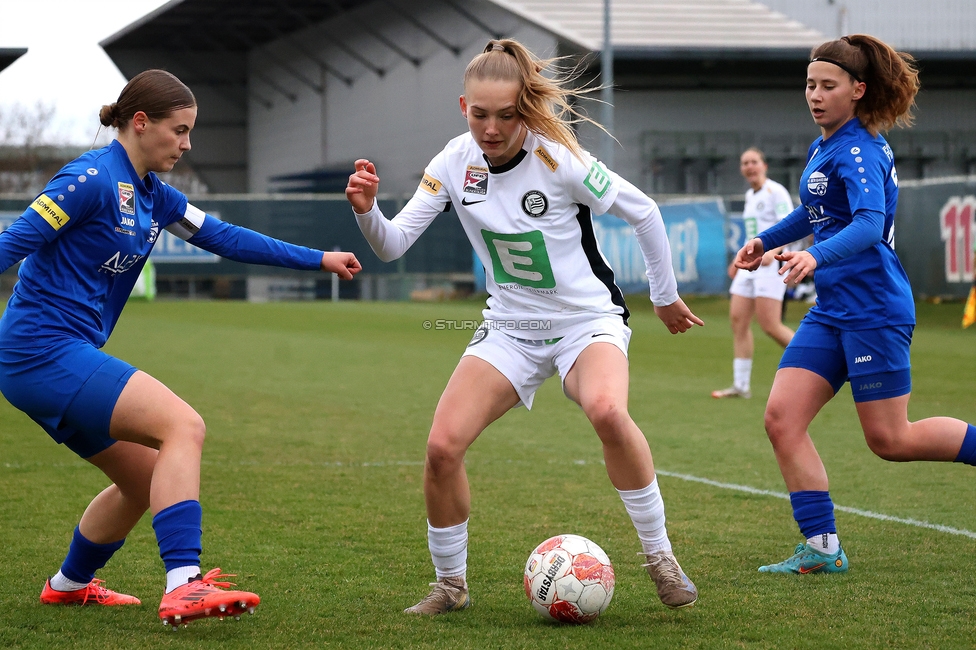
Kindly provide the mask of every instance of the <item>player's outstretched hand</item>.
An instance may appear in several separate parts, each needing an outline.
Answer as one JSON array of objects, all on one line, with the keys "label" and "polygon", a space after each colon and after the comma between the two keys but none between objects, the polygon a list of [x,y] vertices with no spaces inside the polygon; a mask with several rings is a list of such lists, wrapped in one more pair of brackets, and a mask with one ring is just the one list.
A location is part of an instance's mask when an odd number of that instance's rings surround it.
[{"label": "player's outstretched hand", "polygon": [[785,275],[784,282],[789,285],[796,285],[809,275],[813,273],[817,266],[817,262],[813,255],[806,251],[785,251],[776,256],[776,259],[784,263],[779,271],[779,275]]},{"label": "player's outstretched hand", "polygon": [[355,212],[361,215],[369,212],[373,205],[377,193],[380,180],[376,173],[375,164],[365,159],[357,159],[355,163],[355,172],[350,176],[345,193]]},{"label": "player's outstretched hand", "polygon": [[685,304],[682,299],[678,298],[676,302],[666,306],[655,306],[654,310],[656,314],[667,327],[672,334],[683,333],[690,329],[694,325],[704,326],[704,322],[694,314],[691,311]]},{"label": "player's outstretched hand", "polygon": [[320,267],[322,271],[336,273],[341,279],[348,280],[352,279],[355,274],[362,270],[361,264],[352,252],[324,252]]},{"label": "player's outstretched hand", "polygon": [[764,248],[762,241],[759,237],[748,240],[745,244],[737,253],[733,264],[737,268],[753,271],[760,267],[763,258]]}]

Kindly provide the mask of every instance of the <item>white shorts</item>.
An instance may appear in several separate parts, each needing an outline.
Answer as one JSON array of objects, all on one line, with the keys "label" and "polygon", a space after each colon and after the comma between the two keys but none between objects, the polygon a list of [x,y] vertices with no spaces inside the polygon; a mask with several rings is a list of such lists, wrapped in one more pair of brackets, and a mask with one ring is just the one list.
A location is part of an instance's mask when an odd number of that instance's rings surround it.
[{"label": "white shorts", "polygon": [[626,357],[632,332],[617,315],[598,318],[576,326],[559,339],[531,340],[516,338],[507,334],[506,330],[493,328],[487,320],[477,330],[462,356],[473,356],[488,362],[509,380],[521,400],[519,404],[531,409],[535,393],[545,380],[558,372],[563,382],[583,350],[591,344],[603,342],[611,343],[620,349]]},{"label": "white shorts", "polygon": [[760,267],[754,271],[748,271],[744,269],[739,269],[731,284],[729,293],[751,299],[760,298],[767,298],[779,301],[783,300],[787,286],[783,281],[783,277],[778,274],[780,266],[778,260],[768,265]]}]

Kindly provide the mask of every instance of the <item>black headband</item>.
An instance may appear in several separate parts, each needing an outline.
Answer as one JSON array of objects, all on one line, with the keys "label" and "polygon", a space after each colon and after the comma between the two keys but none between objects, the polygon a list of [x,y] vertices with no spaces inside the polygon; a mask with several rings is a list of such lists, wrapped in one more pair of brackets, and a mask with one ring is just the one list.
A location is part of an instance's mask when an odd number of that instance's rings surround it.
[{"label": "black headband", "polygon": [[848,66],[834,59],[823,57],[817,57],[810,60],[810,63],[821,61],[830,63],[842,69],[858,82],[863,82],[863,79]]}]

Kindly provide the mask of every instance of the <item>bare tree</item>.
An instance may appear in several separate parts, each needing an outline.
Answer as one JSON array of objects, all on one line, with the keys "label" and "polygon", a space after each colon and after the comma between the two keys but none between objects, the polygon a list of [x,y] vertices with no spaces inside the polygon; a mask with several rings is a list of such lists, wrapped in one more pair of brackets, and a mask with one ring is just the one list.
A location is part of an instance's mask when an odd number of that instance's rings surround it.
[{"label": "bare tree", "polygon": [[56,110],[54,105],[39,101],[31,107],[18,103],[0,107],[0,193],[37,193],[53,174],[82,151],[81,147],[59,144],[67,141],[67,137],[55,122]]},{"label": "bare tree", "polygon": [[[18,103],[6,106],[0,105],[0,193],[35,194],[41,191],[48,180],[64,165],[83,153],[89,146],[68,144],[69,137],[62,126],[57,124],[55,105],[38,102],[31,107]],[[193,169],[185,161],[172,172],[162,175],[165,182],[189,194],[205,194],[209,190]],[[96,134],[92,147],[102,147],[107,145],[118,135],[115,129],[102,127]]]}]

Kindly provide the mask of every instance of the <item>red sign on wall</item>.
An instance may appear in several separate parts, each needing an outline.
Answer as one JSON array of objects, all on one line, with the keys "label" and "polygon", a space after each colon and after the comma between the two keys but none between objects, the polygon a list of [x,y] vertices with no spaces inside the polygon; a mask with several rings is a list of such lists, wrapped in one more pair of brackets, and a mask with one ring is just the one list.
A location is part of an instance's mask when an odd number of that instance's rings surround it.
[{"label": "red sign on wall", "polygon": [[941,237],[945,246],[945,276],[947,282],[972,282],[974,278],[974,234],[974,215],[976,215],[976,196],[956,197],[950,198],[941,209],[940,216]]}]

